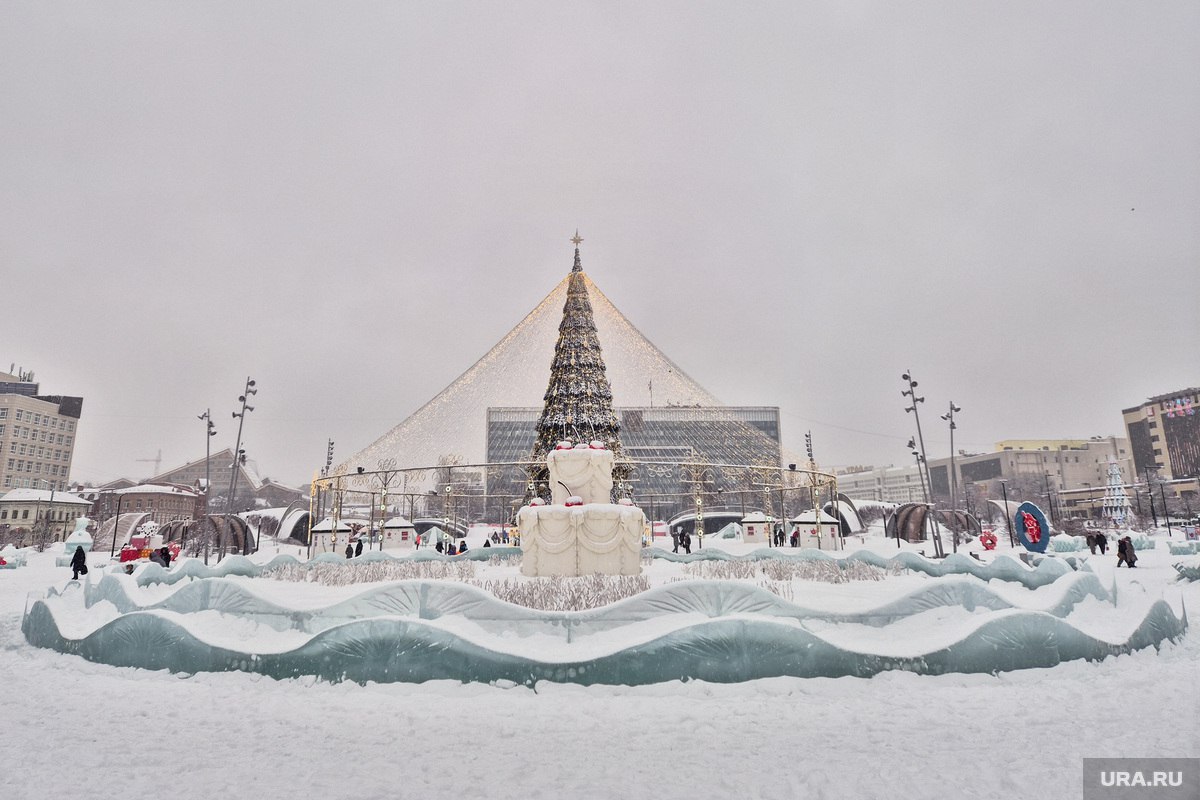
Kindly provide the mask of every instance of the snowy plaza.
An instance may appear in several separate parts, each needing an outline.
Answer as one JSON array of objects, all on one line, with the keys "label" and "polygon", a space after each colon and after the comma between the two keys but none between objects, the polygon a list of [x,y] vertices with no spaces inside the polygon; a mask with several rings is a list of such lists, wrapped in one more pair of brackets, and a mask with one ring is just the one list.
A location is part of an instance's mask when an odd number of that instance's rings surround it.
[{"label": "snowy plaza", "polygon": [[[795,574],[761,568],[722,580],[732,601],[725,609],[671,608],[668,602],[629,626],[601,624],[577,645],[529,623],[537,614],[506,603],[507,614],[453,596],[458,585],[476,601],[488,585],[526,580],[511,559],[501,555],[470,561],[433,554],[313,563],[333,575],[321,583],[266,565],[301,564],[298,551],[266,543],[252,559],[226,559],[228,577],[187,577],[205,571],[198,560],[126,571],[101,567],[73,584],[50,552],[32,554],[24,567],[0,571],[5,701],[9,737],[75,741],[72,770],[58,769],[60,753],[50,748],[22,753],[20,770],[6,770],[12,797],[41,797],[70,792],[82,775],[93,797],[155,797],[162,793],[163,771],[187,762],[187,781],[172,783],[172,795],[187,798],[251,790],[277,796],[389,797],[412,792],[485,797],[737,796],[787,797],[1076,796],[1082,757],[1135,752],[1194,753],[1197,733],[1195,669],[1200,650],[1190,632],[1119,655],[1026,668],[915,675],[906,658],[943,649],[994,622],[1021,616],[1064,623],[1095,641],[1123,646],[1159,602],[1178,620],[1200,600],[1200,582],[1178,581],[1174,563],[1196,563],[1196,557],[1171,556],[1165,535],[1143,552],[1136,570],[1115,569],[1115,555],[1068,554],[1079,568],[1025,568],[1006,546],[980,554],[976,570],[1007,565],[988,581],[971,573],[938,575],[939,565],[875,532],[848,540],[847,554],[872,554],[892,568]],[[767,597],[806,613],[775,621],[853,653],[873,654],[894,665],[870,677],[773,677],[733,682],[660,680],[642,686],[573,684],[563,680],[382,682],[302,677],[275,680],[253,672],[252,660],[304,645],[303,627],[353,629],[355,618],[418,622],[426,630],[497,653],[537,652],[542,659],[571,658],[562,651],[577,646],[590,658],[719,619],[754,620]],[[207,672],[115,667],[28,644],[21,632],[22,617],[49,590],[47,606],[63,636],[80,641],[126,614],[172,625],[173,636],[154,626],[111,632],[100,660],[137,645],[147,657],[165,659],[184,637],[241,657]],[[764,550],[735,542],[712,541],[705,548],[727,558],[676,560],[664,549],[645,561],[646,596],[713,584],[702,568]],[[474,567],[415,584],[450,592],[444,614],[423,614],[387,591],[414,585],[414,581],[355,582],[351,573],[413,562]],[[1067,638],[1057,626],[1045,633],[1039,658],[1053,658]],[[348,637],[330,648],[360,662],[368,639]],[[619,759],[596,758],[599,741],[620,749]],[[795,563],[787,548],[757,564]],[[1001,632],[993,644],[1014,640]]]},{"label": "snowy plaza", "polygon": [[[725,412],[682,410],[673,461],[626,453],[589,294],[617,321],[583,271],[577,232],[570,275],[531,317],[560,320],[543,408],[529,431],[533,454],[508,463],[405,463],[421,447],[436,451],[489,401],[507,360],[528,360],[537,347],[511,343],[525,322],[474,367],[373,445],[314,478],[308,503],[158,526],[145,509],[94,524],[82,516],[70,538],[0,551],[0,668],[13,741],[70,741],[71,770],[55,769],[64,754],[51,748],[24,753],[6,783],[21,798],[67,794],[86,776],[91,793],[111,797],[161,797],[172,770],[186,769],[186,779],[168,784],[175,798],[208,798],[215,793],[352,797],[434,796],[501,797],[1070,797],[1080,785],[1084,757],[1197,752],[1196,638],[1187,627],[1200,598],[1200,544],[1194,523],[1158,526],[1137,520],[1119,465],[1109,460],[1101,518],[1066,534],[1030,501],[988,500],[973,512],[929,502],[932,474],[920,472],[926,501],[896,504],[846,498],[812,455],[785,465],[763,432]],[[626,322],[616,353],[641,352],[641,378],[672,363]],[[703,458],[702,445],[717,439],[736,450],[743,465]],[[924,401],[905,372],[912,409]],[[248,379],[241,417],[256,390]],[[691,390],[681,371],[672,390]]]},{"label": "snowy plaza", "polygon": [[805,2],[743,3],[402,0],[181,3],[0,2],[0,602],[0,800],[1200,800],[1200,177],[1200,2]]},{"label": "snowy plaza", "polygon": [[[761,430],[719,409],[679,411],[671,461],[623,442],[590,295],[620,324],[583,271],[577,232],[571,273],[527,321],[560,318],[543,405],[518,461],[480,464],[407,462],[422,448],[435,453],[486,406],[508,373],[499,363],[536,360],[535,343],[517,344],[524,322],[465,374],[367,449],[314,477],[308,503],[158,526],[148,510],[117,513],[98,526],[81,516],[69,538],[0,550],[0,672],[17,768],[4,773],[10,797],[67,795],[86,779],[90,794],[111,797],[295,796],[636,797],[1071,797],[1080,786],[1084,757],[1195,753],[1200,727],[1195,676],[1200,651],[1187,623],[1200,598],[1200,548],[1194,523],[1159,526],[1138,521],[1117,461],[1108,461],[1101,518],[1064,533],[1033,502],[988,499],[972,512],[930,502],[933,474],[920,471],[924,502],[897,504],[847,498],[812,456],[789,463]],[[662,354],[626,322],[616,353],[640,352],[639,377],[673,371]],[[69,742],[70,770],[54,747],[21,752],[17,742]],[[715,439],[748,463],[724,463],[702,455]],[[681,371],[659,392],[692,390]],[[923,401],[906,371],[911,409]],[[257,390],[247,380],[241,418]]]}]

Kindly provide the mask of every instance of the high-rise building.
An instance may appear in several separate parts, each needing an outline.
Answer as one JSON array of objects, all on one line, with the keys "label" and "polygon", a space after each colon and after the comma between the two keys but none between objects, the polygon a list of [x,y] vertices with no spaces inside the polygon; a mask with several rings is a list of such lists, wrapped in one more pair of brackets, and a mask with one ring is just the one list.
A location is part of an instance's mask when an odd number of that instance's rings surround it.
[{"label": "high-rise building", "polygon": [[79,397],[41,394],[32,372],[18,371],[17,374],[0,373],[0,490],[23,488],[62,491],[67,488],[83,400]]},{"label": "high-rise building", "polygon": [[1168,481],[1200,478],[1200,388],[1191,388],[1152,397],[1138,406],[1124,409],[1122,413],[1131,446],[1134,464],[1139,476],[1144,476],[1148,473],[1157,473],[1157,478]]}]

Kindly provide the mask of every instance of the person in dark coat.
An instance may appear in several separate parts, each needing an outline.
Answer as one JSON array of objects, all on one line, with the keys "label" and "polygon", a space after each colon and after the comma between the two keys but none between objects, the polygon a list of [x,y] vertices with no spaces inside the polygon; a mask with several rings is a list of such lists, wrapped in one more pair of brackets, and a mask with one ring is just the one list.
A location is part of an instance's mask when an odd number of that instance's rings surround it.
[{"label": "person in dark coat", "polygon": [[677,528],[678,529],[673,530],[671,536],[673,543],[673,548],[672,552],[678,553],[681,540],[681,530]]},{"label": "person in dark coat", "polygon": [[[485,539],[483,545],[484,548],[489,548],[492,546],[491,541],[490,539]],[[495,536],[495,534],[492,535]]]},{"label": "person in dark coat", "polygon": [[149,557],[151,562],[160,565],[158,566],[166,567],[162,557],[161,550],[155,549],[157,550],[152,550]]},{"label": "person in dark coat", "polygon": [[171,561],[171,555],[170,551],[167,546],[162,547],[160,552],[164,567],[169,568]]},{"label": "person in dark coat", "polygon": [[353,546],[348,541],[345,552],[346,559],[351,559],[354,554],[354,550]]},{"label": "person in dark coat", "polygon": [[86,555],[81,546],[77,546],[76,550],[71,559],[71,566],[73,570],[73,576],[72,580],[77,580],[80,573],[87,574],[86,559]]},{"label": "person in dark coat", "polygon": [[683,531],[680,535],[680,545],[683,547],[685,554],[690,554],[691,537],[690,533]]},{"label": "person in dark coat", "polygon": [[435,550],[440,553],[445,553],[445,546],[442,541],[438,541],[435,545]]},{"label": "person in dark coat", "polygon": [[1086,532],[1086,543],[1092,555],[1095,554],[1097,549],[1097,543],[1095,534],[1090,531]]},{"label": "person in dark coat", "polygon": [[1130,568],[1135,568],[1137,558],[1130,536],[1119,538],[1117,551],[1118,561],[1118,568],[1124,563]]},{"label": "person in dark coat", "polygon": [[1095,541],[1101,555],[1105,555],[1107,548],[1107,535],[1102,532],[1096,532],[1095,537]]},{"label": "person in dark coat", "polygon": [[458,550],[458,554],[462,554],[466,553],[468,549],[467,544],[465,540],[459,543]]},{"label": "person in dark coat", "polygon": [[355,547],[354,554],[356,556],[361,556],[363,552],[363,542],[360,537]]}]

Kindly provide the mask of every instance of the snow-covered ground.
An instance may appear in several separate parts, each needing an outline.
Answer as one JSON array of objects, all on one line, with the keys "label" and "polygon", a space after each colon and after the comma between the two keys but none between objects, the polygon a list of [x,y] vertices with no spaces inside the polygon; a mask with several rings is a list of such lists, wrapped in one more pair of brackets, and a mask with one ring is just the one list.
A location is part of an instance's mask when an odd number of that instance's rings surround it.
[{"label": "snow-covered ground", "polygon": [[[419,684],[331,684],[311,679],[280,681],[244,673],[179,675],[103,665],[27,645],[19,628],[28,597],[65,584],[71,572],[54,566],[54,552],[31,555],[29,565],[0,574],[0,798],[55,798],[81,794],[99,798],[322,797],[672,798],[759,797],[797,798],[1078,797],[1083,757],[1200,756],[1200,643],[1192,630],[1179,643],[1093,663],[1076,660],[1053,668],[985,675],[922,676],[892,671],[873,678],[764,679],[737,684],[674,682],[635,688],[538,683],[536,690],[442,681]],[[1115,557],[1083,554],[1106,588],[1116,582],[1120,606],[1164,597],[1175,608],[1200,608],[1200,583],[1176,583],[1164,541],[1142,554],[1137,570],[1115,569]],[[905,575],[880,583],[810,587],[814,605],[841,594],[847,606],[866,604],[890,582],[897,591],[928,579]],[[652,585],[681,577],[682,565],[657,561],[649,568]],[[1053,598],[1053,586],[1031,592],[994,580],[991,587],[1014,597]],[[1088,600],[1088,625],[1103,634],[1105,604]],[[1124,608],[1111,609],[1113,639],[1128,635]],[[895,552],[895,543],[871,538],[860,544],[886,555]],[[298,602],[306,591],[325,596],[327,587],[296,586]],[[293,593],[274,583],[263,590],[278,598]],[[936,631],[915,630],[912,638],[932,636]]]}]

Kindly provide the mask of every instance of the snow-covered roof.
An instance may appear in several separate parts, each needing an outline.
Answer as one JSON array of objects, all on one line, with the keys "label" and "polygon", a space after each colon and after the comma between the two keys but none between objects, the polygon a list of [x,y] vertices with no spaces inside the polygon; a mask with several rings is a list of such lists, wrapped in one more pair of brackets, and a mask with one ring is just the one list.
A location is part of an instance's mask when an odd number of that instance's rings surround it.
[{"label": "snow-covered roof", "polygon": [[278,521],[282,521],[285,512],[290,507],[283,507],[261,508],[239,513],[238,515],[244,519],[253,516],[261,518],[269,518]]},{"label": "snow-covered roof", "polygon": [[[313,532],[329,532],[333,530],[333,525],[332,518],[327,517],[312,527]],[[350,523],[356,520],[339,519],[338,532],[347,532],[351,530]]]},{"label": "snow-covered roof", "polygon": [[53,499],[54,504],[68,504],[90,506],[92,502],[67,492],[25,488],[11,489],[0,498],[0,502],[41,502],[48,503]]},{"label": "snow-covered roof", "polygon": [[176,485],[152,484],[140,484],[130,487],[113,491],[112,494],[126,495],[129,494],[160,494],[181,495],[195,498],[201,496],[194,490]]},{"label": "snow-covered roof", "polygon": [[890,511],[898,508],[900,504],[893,502],[850,498],[855,507],[860,510],[868,508],[879,509]]},{"label": "snow-covered roof", "polygon": [[[233,458],[232,449],[226,448],[218,452],[213,453],[207,458],[201,458],[158,474],[152,477],[151,480],[170,480],[172,476],[179,472],[197,467],[204,464],[207,459],[216,464],[222,461],[230,462]],[[257,491],[261,487],[263,482],[258,473],[257,465],[253,460],[249,460],[244,464],[240,465],[243,474],[253,490]]]},{"label": "snow-covered roof", "polygon": [[[792,518],[789,522],[796,523],[813,523],[815,518],[813,510],[807,510]],[[838,519],[822,511],[820,514],[820,523],[830,523],[835,524],[840,523]]]},{"label": "snow-covered roof", "polygon": [[401,516],[397,516],[389,519],[384,524],[384,528],[413,528],[414,526],[411,521]]}]

